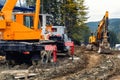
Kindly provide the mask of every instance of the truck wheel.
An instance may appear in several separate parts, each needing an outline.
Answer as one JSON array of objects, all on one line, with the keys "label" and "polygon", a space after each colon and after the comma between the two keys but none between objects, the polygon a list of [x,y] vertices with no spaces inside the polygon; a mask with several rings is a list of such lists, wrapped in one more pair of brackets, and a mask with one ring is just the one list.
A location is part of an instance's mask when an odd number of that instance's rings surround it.
[{"label": "truck wheel", "polygon": [[52,62],[52,57],[53,59],[52,54],[53,52],[52,51],[48,51],[48,62]]},{"label": "truck wheel", "polygon": [[9,68],[14,66],[15,65],[15,61],[13,60],[6,60],[6,64]]},{"label": "truck wheel", "polygon": [[13,55],[11,53],[7,52],[6,57],[6,63],[10,68],[10,66],[14,66],[15,64],[15,60],[13,59]]},{"label": "truck wheel", "polygon": [[41,63],[48,63],[49,59],[49,55],[47,51],[41,51]]}]

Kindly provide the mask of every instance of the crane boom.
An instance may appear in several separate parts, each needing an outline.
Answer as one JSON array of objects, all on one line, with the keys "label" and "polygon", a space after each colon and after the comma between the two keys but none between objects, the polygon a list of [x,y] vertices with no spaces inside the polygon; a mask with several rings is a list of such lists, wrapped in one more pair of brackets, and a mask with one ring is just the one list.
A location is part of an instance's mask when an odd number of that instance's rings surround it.
[{"label": "crane boom", "polygon": [[12,18],[12,12],[17,2],[17,0],[14,0],[10,1],[12,0],[7,0],[1,11],[4,16],[4,19],[9,20],[13,19]]},{"label": "crane boom", "polygon": [[[40,19],[39,20],[40,16],[39,18],[40,8],[40,0],[36,0],[36,3],[35,12],[23,12],[19,13],[19,11],[17,14],[17,12],[13,14],[12,15],[13,11],[13,10],[18,0],[6,0],[6,1],[3,7],[0,12],[0,17],[1,17],[0,21],[1,25],[0,27],[1,37],[2,35],[1,39],[4,40],[37,40],[44,39],[44,37],[41,32],[42,32],[42,29],[40,27],[38,28],[39,21]],[[20,35],[24,35],[24,37],[22,36]],[[50,30],[52,29],[50,28],[49,28]]]},{"label": "crane boom", "polygon": [[[9,21],[12,20],[12,13],[15,6],[18,0],[14,0],[10,1],[12,0],[7,0],[1,11],[3,15],[5,20]],[[40,0],[36,0],[36,7],[35,16],[34,25],[34,29],[38,29],[39,13],[40,13]]]},{"label": "crane boom", "polygon": [[39,19],[40,7],[40,0],[36,0],[36,8],[35,17],[34,24],[34,28],[35,30],[38,29],[38,23]]}]

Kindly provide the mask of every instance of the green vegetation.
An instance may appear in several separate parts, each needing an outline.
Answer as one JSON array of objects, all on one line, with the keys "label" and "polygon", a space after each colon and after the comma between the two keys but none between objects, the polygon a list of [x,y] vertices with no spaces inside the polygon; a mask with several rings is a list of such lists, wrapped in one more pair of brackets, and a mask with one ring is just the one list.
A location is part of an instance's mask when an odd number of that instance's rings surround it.
[{"label": "green vegetation", "polygon": [[54,16],[54,20],[53,25],[59,25],[66,26],[69,37],[73,38],[71,39],[75,41],[75,43],[86,42],[88,41],[89,32],[90,32],[88,27],[87,26],[85,22],[86,22],[87,18],[87,16],[86,18],[87,14],[86,10],[88,9],[84,4],[84,0],[75,0],[77,1],[73,0],[52,0],[48,1],[44,0],[43,5],[44,3],[43,7],[44,9],[43,13],[53,14],[52,15]]},{"label": "green vegetation", "polygon": [[64,20],[65,18],[64,22],[65,21],[64,23],[67,28],[68,31],[68,35],[73,39],[75,43],[85,42],[86,43],[88,41],[89,29],[85,23],[87,19],[87,14],[86,10],[88,9],[84,4],[84,0],[77,0],[76,2],[72,0],[66,0],[65,4],[64,2],[62,9],[63,7],[62,12],[64,13],[61,13],[65,16]]}]

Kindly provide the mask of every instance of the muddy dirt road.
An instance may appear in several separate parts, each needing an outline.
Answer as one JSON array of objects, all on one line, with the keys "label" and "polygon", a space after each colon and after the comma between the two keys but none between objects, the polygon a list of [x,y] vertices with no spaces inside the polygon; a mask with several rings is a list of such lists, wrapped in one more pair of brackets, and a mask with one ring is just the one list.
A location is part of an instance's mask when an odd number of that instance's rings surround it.
[{"label": "muddy dirt road", "polygon": [[12,66],[13,67],[7,67],[9,66],[5,65],[4,58],[0,60],[0,80],[120,80],[120,51],[113,51],[112,54],[98,54],[97,52],[93,51],[86,51],[85,49],[78,46],[78,47],[75,48],[75,54],[73,62],[70,57],[58,57],[57,63],[53,63],[41,64],[29,66],[24,64]]}]

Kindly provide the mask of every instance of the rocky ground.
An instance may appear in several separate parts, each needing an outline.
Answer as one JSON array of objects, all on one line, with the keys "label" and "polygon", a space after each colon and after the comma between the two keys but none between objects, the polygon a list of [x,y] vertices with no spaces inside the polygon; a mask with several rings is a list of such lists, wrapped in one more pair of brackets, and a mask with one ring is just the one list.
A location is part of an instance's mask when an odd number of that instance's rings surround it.
[{"label": "rocky ground", "polygon": [[75,49],[75,54],[73,62],[69,57],[58,57],[57,63],[39,64],[40,65],[31,66],[27,66],[24,64],[20,65],[16,65],[12,67],[6,67],[6,65],[4,63],[4,57],[0,57],[1,62],[0,63],[0,80],[120,80],[120,51],[112,51],[112,53],[110,54],[98,54],[97,52],[93,51],[86,51],[84,47],[77,46]]}]

